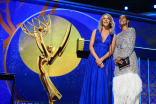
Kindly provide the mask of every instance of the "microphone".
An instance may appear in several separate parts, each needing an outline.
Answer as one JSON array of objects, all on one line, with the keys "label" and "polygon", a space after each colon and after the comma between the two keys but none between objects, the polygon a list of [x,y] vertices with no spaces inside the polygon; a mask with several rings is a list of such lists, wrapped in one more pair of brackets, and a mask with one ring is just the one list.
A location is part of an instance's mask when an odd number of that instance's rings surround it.
[{"label": "microphone", "polygon": [[109,25],[109,29],[113,27],[112,26],[110,22]]},{"label": "microphone", "polygon": [[110,72],[111,68],[110,64],[111,62],[110,63],[111,60],[110,51],[112,51],[111,48],[110,40],[111,36],[110,38],[112,25],[113,24],[109,23],[109,65],[108,78],[108,104],[112,104],[111,95],[112,97],[111,90],[112,86],[111,85],[112,82],[111,81],[112,77],[111,79],[112,75],[111,77],[111,70]]}]

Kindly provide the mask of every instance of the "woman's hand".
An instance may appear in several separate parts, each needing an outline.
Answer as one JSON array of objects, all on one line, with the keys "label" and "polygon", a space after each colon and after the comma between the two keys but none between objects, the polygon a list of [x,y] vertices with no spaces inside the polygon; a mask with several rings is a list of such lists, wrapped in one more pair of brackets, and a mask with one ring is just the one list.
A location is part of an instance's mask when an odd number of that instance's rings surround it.
[{"label": "woman's hand", "polygon": [[101,65],[103,61],[102,58],[98,58],[97,60],[96,58],[96,63],[99,67]]},{"label": "woman's hand", "polygon": [[123,62],[120,57],[117,57],[115,60],[115,62],[122,64]]},{"label": "woman's hand", "polygon": [[103,63],[99,66],[103,69],[105,67]]}]

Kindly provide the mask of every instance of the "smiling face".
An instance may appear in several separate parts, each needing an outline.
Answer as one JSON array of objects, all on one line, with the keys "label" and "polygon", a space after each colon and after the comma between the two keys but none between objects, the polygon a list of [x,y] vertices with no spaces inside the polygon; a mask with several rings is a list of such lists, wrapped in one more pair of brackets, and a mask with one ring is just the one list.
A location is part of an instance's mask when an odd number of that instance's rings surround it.
[{"label": "smiling face", "polygon": [[111,23],[110,31],[113,32],[114,32],[114,30],[115,24],[113,19],[111,15],[107,13],[106,13],[102,15],[100,19],[98,28],[100,33],[102,32],[103,28],[103,27],[107,29],[109,28],[109,23]]},{"label": "smiling face", "polygon": [[127,25],[129,21],[126,17],[125,15],[121,15],[119,18],[119,22],[120,26],[125,26],[126,25],[128,27]]},{"label": "smiling face", "polygon": [[103,21],[101,22],[103,22],[103,26],[106,27],[108,27],[110,22],[110,19],[108,15],[104,15],[103,17]]}]

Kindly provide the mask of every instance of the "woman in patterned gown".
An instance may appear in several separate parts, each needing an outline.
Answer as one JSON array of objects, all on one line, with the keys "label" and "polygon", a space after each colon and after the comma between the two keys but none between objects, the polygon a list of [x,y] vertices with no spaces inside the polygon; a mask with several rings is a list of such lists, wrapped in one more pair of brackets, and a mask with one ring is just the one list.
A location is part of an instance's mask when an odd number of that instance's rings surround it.
[{"label": "woman in patterned gown", "polygon": [[[119,23],[122,28],[122,30],[117,36],[115,49],[113,55],[115,62],[116,62],[114,76],[115,76],[113,79],[113,88],[114,100],[114,104],[139,104],[139,95],[142,89],[142,82],[139,76],[138,75],[138,71],[139,73],[137,58],[134,49],[136,35],[135,30],[134,28],[129,28],[129,20],[127,16],[123,15],[121,15],[119,19]],[[124,69],[119,69],[118,63],[121,64],[124,62],[121,59],[127,58],[128,56],[130,61],[130,66],[128,67],[122,68]]]}]

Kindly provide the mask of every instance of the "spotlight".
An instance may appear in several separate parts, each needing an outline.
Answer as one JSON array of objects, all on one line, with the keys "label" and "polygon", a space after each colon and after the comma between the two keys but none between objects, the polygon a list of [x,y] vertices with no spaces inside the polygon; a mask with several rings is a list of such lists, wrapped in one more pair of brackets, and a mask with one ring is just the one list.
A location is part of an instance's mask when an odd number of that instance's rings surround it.
[{"label": "spotlight", "polygon": [[156,5],[154,5],[155,10],[156,9]]},{"label": "spotlight", "polygon": [[125,6],[124,9],[127,10],[128,10],[128,6]]}]

